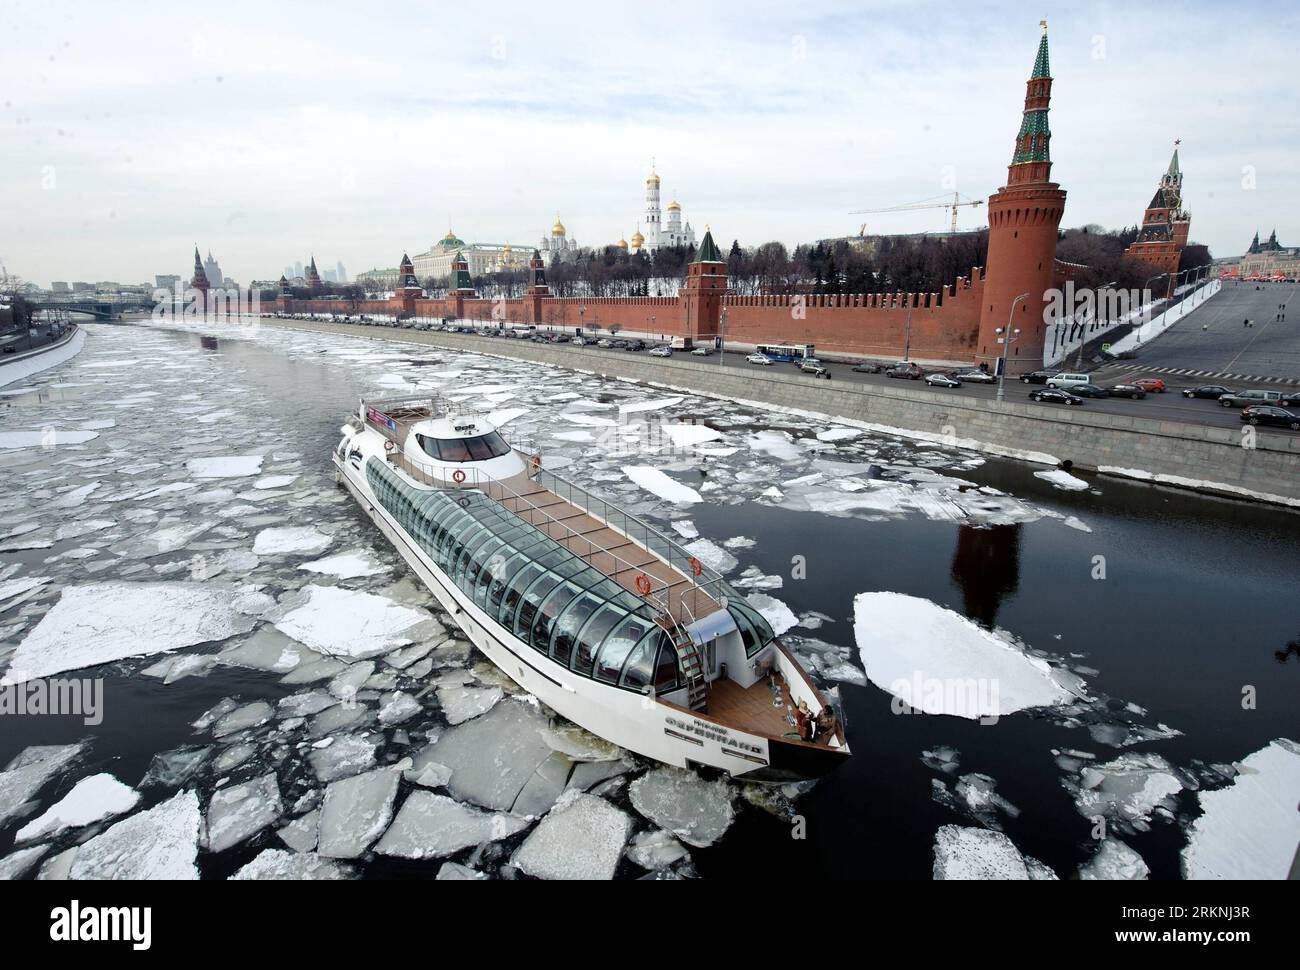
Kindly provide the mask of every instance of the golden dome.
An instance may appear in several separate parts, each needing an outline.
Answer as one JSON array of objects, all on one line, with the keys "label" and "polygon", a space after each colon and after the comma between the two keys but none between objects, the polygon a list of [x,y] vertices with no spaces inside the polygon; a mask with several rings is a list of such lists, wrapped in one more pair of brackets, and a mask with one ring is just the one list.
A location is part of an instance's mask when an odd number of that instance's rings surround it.
[{"label": "golden dome", "polygon": [[625,250],[629,248],[629,244],[627,240],[621,238],[616,245],[619,248]]},{"label": "golden dome", "polygon": [[646,238],[637,230],[632,237],[631,241],[631,245],[636,248],[641,248]]},{"label": "golden dome", "polygon": [[652,170],[647,179],[647,186],[650,187],[658,188],[660,184],[660,177]]},{"label": "golden dome", "polygon": [[675,199],[666,207],[670,210],[680,210],[681,206]]},{"label": "golden dome", "polygon": [[567,231],[557,215],[557,218],[551,230],[553,237],[564,237]]}]

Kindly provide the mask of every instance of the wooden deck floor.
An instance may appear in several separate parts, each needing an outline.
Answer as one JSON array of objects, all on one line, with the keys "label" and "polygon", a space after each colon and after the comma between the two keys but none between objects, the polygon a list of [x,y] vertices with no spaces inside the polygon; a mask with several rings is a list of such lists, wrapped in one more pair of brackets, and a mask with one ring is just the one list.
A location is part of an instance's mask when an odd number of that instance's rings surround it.
[{"label": "wooden deck floor", "polygon": [[769,678],[765,678],[746,689],[730,679],[717,679],[710,683],[707,712],[710,718],[740,729],[764,735],[780,737],[788,733],[794,736],[795,729],[786,718],[794,709],[788,690],[782,685],[781,691],[782,707],[775,707]]}]

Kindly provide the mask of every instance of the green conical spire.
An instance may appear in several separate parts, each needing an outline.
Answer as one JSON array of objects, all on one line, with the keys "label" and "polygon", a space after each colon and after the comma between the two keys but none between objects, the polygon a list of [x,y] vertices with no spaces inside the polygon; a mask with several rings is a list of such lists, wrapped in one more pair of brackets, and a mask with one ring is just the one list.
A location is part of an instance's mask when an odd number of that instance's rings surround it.
[{"label": "green conical spire", "polygon": [[1042,29],[1042,35],[1030,79],[1049,78],[1050,75],[1047,29],[1047,22],[1044,20],[1039,22]]},{"label": "green conical spire", "polygon": [[706,227],[705,235],[701,243],[696,257],[694,262],[698,263],[709,262],[724,262],[722,255],[713,238],[710,230]]},{"label": "green conical spire", "polygon": [[1176,142],[1175,147],[1167,173],[1171,179],[1177,179],[1180,174],[1180,168],[1178,148],[1178,142]]}]

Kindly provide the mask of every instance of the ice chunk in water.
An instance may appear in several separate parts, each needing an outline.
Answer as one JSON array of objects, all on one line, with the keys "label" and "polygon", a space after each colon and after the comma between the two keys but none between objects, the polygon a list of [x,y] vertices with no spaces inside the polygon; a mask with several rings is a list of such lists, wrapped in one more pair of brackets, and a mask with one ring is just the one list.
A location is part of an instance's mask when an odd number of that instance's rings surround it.
[{"label": "ice chunk in water", "polygon": [[198,797],[194,791],[183,791],[156,806],[120,821],[79,847],[69,872],[70,879],[109,879],[132,880],[157,879],[198,879],[196,862],[201,820]]},{"label": "ice chunk in water", "polygon": [[407,692],[397,691],[384,697],[378,714],[379,722],[384,725],[400,724],[423,711],[421,703]]},{"label": "ice chunk in water", "polygon": [[1158,754],[1130,752],[1102,765],[1087,765],[1081,770],[1077,784],[1069,781],[1066,786],[1074,795],[1077,808],[1084,817],[1106,816],[1124,830],[1131,828],[1140,831],[1148,831],[1150,816],[1164,803],[1184,787],[1167,761]]},{"label": "ice chunk in water", "polygon": [[318,852],[323,856],[331,858],[354,858],[362,854],[388,827],[400,781],[400,773],[389,768],[380,768],[369,772],[333,782],[327,788],[321,811]]},{"label": "ice chunk in water", "polygon": [[309,852],[293,852],[277,849],[266,849],[231,876],[231,880],[340,880],[354,878],[349,868]]},{"label": "ice chunk in water", "polygon": [[320,811],[316,808],[277,830],[277,834],[284,843],[297,852],[310,852],[316,850],[319,834]]},{"label": "ice chunk in water", "polygon": [[774,633],[779,636],[793,628],[798,624],[798,619],[790,608],[782,601],[764,593],[750,593],[746,598],[750,605],[755,609],[759,611],[772,627]]},{"label": "ice chunk in water", "polygon": [[421,632],[420,625],[431,619],[426,612],[402,606],[383,596],[338,588],[309,585],[304,589],[306,601],[277,620],[275,625],[286,634],[325,654],[360,659],[377,656],[407,645]]},{"label": "ice chunk in water", "polygon": [[302,564],[299,568],[305,570],[322,574],[331,575],[344,579],[372,576],[388,571],[389,567],[375,560],[367,550],[357,548],[330,557]]},{"label": "ice chunk in water", "polygon": [[220,789],[211,798],[208,809],[206,846],[210,852],[220,852],[245,840],[278,820],[283,812],[283,806],[275,774],[269,773],[251,781]]},{"label": "ice chunk in water", "polygon": [[259,473],[263,460],[263,456],[257,455],[241,456],[210,457],[189,459],[186,463],[186,467],[190,474],[197,478],[204,479],[242,477],[250,477]]},{"label": "ice chunk in water", "polygon": [[317,554],[329,546],[333,540],[331,536],[320,531],[313,526],[270,527],[259,532],[254,541],[253,552],[257,556],[300,554]]},{"label": "ice chunk in water", "polygon": [[1287,879],[1300,837],[1300,816],[1295,809],[1300,802],[1300,744],[1280,738],[1237,764],[1239,773],[1230,787],[1197,793],[1203,814],[1192,823],[1182,855],[1183,874],[1187,879]]},{"label": "ice chunk in water", "polygon": [[50,845],[41,845],[14,851],[0,860],[0,881],[10,881],[19,879],[47,853]]},{"label": "ice chunk in water", "polygon": [[692,846],[707,847],[722,837],[730,826],[734,818],[731,786],[724,780],[707,781],[691,771],[666,766],[653,769],[632,783],[629,794],[632,803],[638,812]]},{"label": "ice chunk in water", "polygon": [[139,794],[109,774],[101,773],[80,780],[65,796],[42,815],[19,830],[15,837],[17,843],[55,836],[69,828],[84,826],[99,820],[124,813],[133,808],[139,800]]},{"label": "ice chunk in water", "polygon": [[199,770],[207,759],[208,749],[203,747],[184,747],[154,755],[148,770],[141,783],[141,787],[161,786],[166,787],[180,787],[190,780]]},{"label": "ice chunk in water", "polygon": [[1093,857],[1079,869],[1080,880],[1144,880],[1149,878],[1149,868],[1139,854],[1120,840],[1110,837],[1102,841]]},{"label": "ice chunk in water", "polygon": [[464,881],[485,880],[489,877],[484,873],[454,862],[447,862],[442,865],[435,877],[435,881]]},{"label": "ice chunk in water", "polygon": [[677,839],[663,829],[652,829],[635,836],[627,850],[627,857],[642,869],[655,870],[666,868],[689,856],[688,852]]},{"label": "ice chunk in water", "polygon": [[242,611],[256,605],[250,602],[245,591],[231,586],[182,582],[136,583],[112,582],[64,588],[59,601],[19,646],[1,683],[21,683],[27,680],[95,666],[128,657],[161,653],[249,632],[256,622]]},{"label": "ice chunk in water", "polygon": [[457,687],[437,690],[438,700],[449,723],[453,725],[457,725],[487,712],[501,700],[503,693],[500,688],[481,688]]},{"label": "ice chunk in water", "polygon": [[270,704],[264,701],[256,701],[236,708],[219,719],[213,727],[213,735],[219,738],[225,737],[270,721],[274,713]]},{"label": "ice chunk in water", "polygon": [[623,752],[621,748],[575,725],[569,724],[558,724],[542,731],[542,737],[554,750],[563,754],[571,761],[584,762],[602,762],[615,761],[623,757]]},{"label": "ice chunk in water", "polygon": [[0,826],[25,815],[36,807],[30,801],[48,781],[60,773],[86,750],[87,742],[68,745],[30,746],[10,761],[0,776]]},{"label": "ice chunk in water", "polygon": [[383,739],[357,734],[331,737],[327,746],[313,750],[308,757],[313,770],[320,781],[330,782],[365,771],[375,764],[377,754]]},{"label": "ice chunk in water", "polygon": [[933,854],[933,879],[940,880],[1018,880],[1055,879],[1055,874],[1041,862],[1024,856],[1009,838],[1002,833],[986,829],[945,824],[936,832]]},{"label": "ice chunk in water", "polygon": [[527,827],[529,822],[521,817],[504,813],[487,813],[468,807],[450,798],[418,789],[407,798],[389,828],[375,848],[376,853],[411,859],[437,858],[450,855],[464,848],[509,837]]},{"label": "ice chunk in water", "polygon": [[737,558],[707,538],[701,538],[685,545],[685,549],[706,566],[720,573],[727,573],[735,569],[738,564]]},{"label": "ice chunk in water", "polygon": [[647,466],[626,466],[621,470],[637,485],[659,497],[674,503],[696,503],[704,501],[696,490],[671,478],[659,469]]},{"label": "ice chunk in water", "polygon": [[602,798],[571,788],[562,795],[513,856],[511,864],[530,875],[545,879],[609,880],[615,874],[633,824],[631,817]]}]

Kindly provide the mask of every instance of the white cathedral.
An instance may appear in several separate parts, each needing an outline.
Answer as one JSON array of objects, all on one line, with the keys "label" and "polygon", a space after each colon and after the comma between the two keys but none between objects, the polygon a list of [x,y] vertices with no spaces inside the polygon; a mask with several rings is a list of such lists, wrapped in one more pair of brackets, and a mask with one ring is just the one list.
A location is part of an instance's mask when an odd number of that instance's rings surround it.
[{"label": "white cathedral", "polygon": [[652,164],[652,170],[646,180],[645,212],[643,217],[644,235],[640,223],[630,242],[620,239],[619,248],[628,248],[630,252],[643,251],[652,254],[661,247],[694,245],[696,241],[695,232],[688,221],[683,225],[681,204],[675,200],[669,203],[667,210],[667,222],[663,223],[660,205],[660,180]]}]

